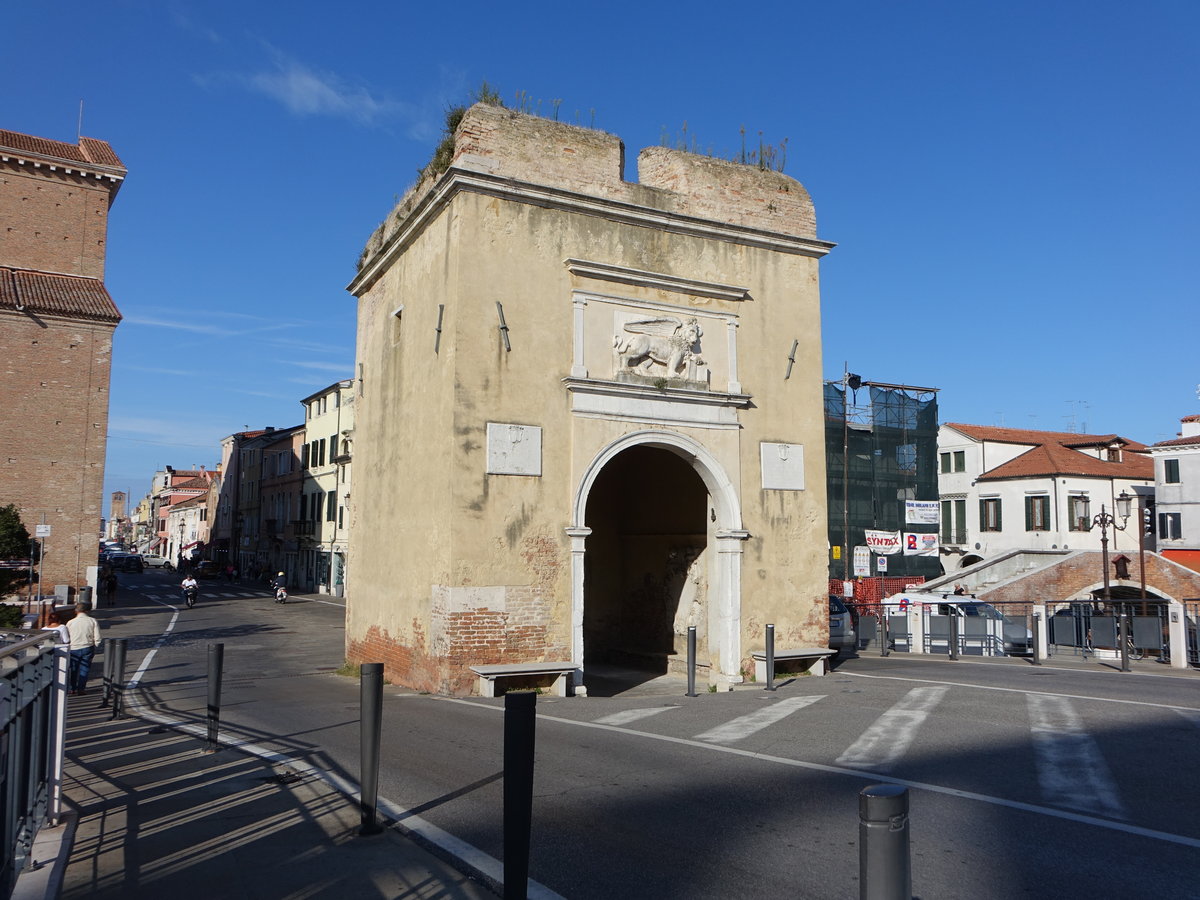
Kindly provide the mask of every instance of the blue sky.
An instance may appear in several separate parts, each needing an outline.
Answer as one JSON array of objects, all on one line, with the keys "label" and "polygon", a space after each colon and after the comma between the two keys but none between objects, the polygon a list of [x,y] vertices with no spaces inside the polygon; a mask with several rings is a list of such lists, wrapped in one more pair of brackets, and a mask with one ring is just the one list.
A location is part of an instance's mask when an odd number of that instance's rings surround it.
[{"label": "blue sky", "polygon": [[363,243],[432,154],[445,109],[488,80],[510,106],[522,91],[536,108],[618,134],[631,161],[640,148],[687,136],[703,150],[726,156],[739,148],[739,128],[787,146],[786,173],[805,183],[816,203],[819,237],[839,244],[821,265],[825,376],[840,377],[843,362],[866,379],[938,387],[942,421],[1121,434],[1149,443],[1175,436],[1179,417],[1200,412],[1196,290],[1200,52],[1200,4],[1193,2],[963,2],[722,3],[432,4],[114,0],[100,5],[66,0],[52,6],[27,2],[6,11],[0,128],[73,142],[83,99],[83,134],[109,141],[130,170],[110,219],[107,285],[126,319],[116,331],[106,488],[142,496],[158,467],[215,463],[220,437],[240,429],[301,422],[300,398],[353,372],[355,305],[345,290]]}]

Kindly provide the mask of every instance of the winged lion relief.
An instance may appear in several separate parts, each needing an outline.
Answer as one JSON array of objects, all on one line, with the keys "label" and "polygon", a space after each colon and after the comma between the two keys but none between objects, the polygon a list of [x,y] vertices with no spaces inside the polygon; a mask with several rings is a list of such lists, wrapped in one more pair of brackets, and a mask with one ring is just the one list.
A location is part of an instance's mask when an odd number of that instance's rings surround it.
[{"label": "winged lion relief", "polygon": [[623,325],[624,334],[614,335],[614,374],[630,372],[644,376],[663,376],[688,380],[696,380],[696,366],[705,364],[700,357],[700,340],[703,330],[695,317],[685,322],[673,315],[630,320]]}]

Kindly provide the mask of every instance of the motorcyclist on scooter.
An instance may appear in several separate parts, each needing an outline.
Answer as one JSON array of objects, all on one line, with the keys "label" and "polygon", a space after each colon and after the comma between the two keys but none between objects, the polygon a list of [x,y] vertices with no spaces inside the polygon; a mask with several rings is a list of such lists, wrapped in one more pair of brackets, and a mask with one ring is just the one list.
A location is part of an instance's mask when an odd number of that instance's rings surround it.
[{"label": "motorcyclist on scooter", "polygon": [[194,605],[195,599],[198,592],[198,583],[192,575],[188,574],[181,583],[182,597],[184,601],[189,607]]},{"label": "motorcyclist on scooter", "polygon": [[287,587],[285,573],[280,571],[275,578],[270,582],[275,594],[275,602],[282,603],[286,601],[287,597]]}]

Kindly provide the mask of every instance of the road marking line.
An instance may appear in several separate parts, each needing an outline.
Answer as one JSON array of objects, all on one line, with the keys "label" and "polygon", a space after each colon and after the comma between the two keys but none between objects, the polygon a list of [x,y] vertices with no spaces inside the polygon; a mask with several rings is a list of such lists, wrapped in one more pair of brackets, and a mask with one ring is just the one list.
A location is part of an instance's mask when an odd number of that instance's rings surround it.
[{"label": "road marking line", "polygon": [[1131,705],[1174,710],[1200,712],[1200,709],[1189,707],[1141,701],[1080,695],[983,685],[968,683],[878,675],[838,671],[838,675],[876,680],[891,680],[912,683],[934,684],[991,691],[1064,698]]},{"label": "road marking line", "polygon": [[[396,829],[418,843],[433,847],[457,859],[494,887],[502,887],[504,874],[502,862],[388,799],[379,797],[376,805],[384,814],[394,820]],[[361,786],[331,771],[321,769],[305,761],[251,742],[225,739],[220,742],[223,749],[234,749],[317,778],[355,802],[361,799]],[[143,718],[204,739],[208,738],[207,721],[202,725],[157,713],[141,704],[138,694],[133,691],[159,648],[165,644],[179,617],[179,609],[159,601],[155,601],[173,610],[173,617],[126,686],[127,710]],[[562,896],[530,878],[527,897],[531,900],[566,900]]]},{"label": "road marking line", "polygon": [[[880,780],[914,789],[1030,813],[1193,848],[1200,849],[1200,839],[1156,830],[1061,809],[1042,806],[944,786],[894,777],[890,775],[776,756],[734,747],[713,744],[592,722],[575,720],[539,713],[538,718],[562,725],[611,731],[631,736],[713,752],[734,755],[767,763],[829,774],[847,776],[867,784]],[[496,713],[504,714],[504,707],[460,698],[438,697],[432,695],[426,698],[434,701],[461,704]]]},{"label": "road marking line", "polygon": [[623,725],[662,713],[679,707],[665,706],[663,707],[633,709],[622,711],[596,719],[599,723],[611,725]]},{"label": "road marking line", "polygon": [[783,699],[745,716],[740,717],[695,736],[694,740],[717,744],[728,744],[737,742],[779,721],[800,709],[824,699],[824,694]]},{"label": "road marking line", "polygon": [[947,685],[914,689],[877,719],[835,762],[840,765],[885,771],[889,769],[901,758],[913,741],[920,727],[949,690]]},{"label": "road marking line", "polygon": [[1117,819],[1127,818],[1114,781],[1096,743],[1085,729],[1081,718],[1067,698],[1029,695],[1027,699],[1033,747],[1035,751],[1037,775],[1044,799],[1052,804]]}]

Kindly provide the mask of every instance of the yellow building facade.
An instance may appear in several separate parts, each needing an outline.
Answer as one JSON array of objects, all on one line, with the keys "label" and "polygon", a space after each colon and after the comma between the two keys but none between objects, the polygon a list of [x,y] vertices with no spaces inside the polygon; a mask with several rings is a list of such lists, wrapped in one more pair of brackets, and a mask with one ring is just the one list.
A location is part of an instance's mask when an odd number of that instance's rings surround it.
[{"label": "yellow building facade", "polygon": [[799,182],[779,173],[659,147],[640,152],[637,183],[623,181],[624,147],[616,136],[477,104],[461,120],[449,169],[418,182],[368,242],[350,290],[358,299],[355,460],[346,651],[351,661],[383,661],[389,680],[420,689],[461,695],[473,690],[472,664],[571,661],[577,686],[607,670],[681,671],[688,627],[696,627],[702,678],[721,689],[748,678],[751,651],[763,648],[764,625],[775,624],[777,647],[824,646],[827,640],[826,573],[827,554],[818,262],[833,245],[817,239],[812,202]]}]

